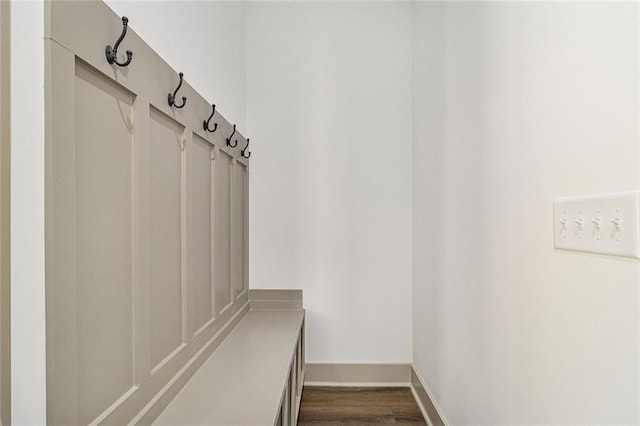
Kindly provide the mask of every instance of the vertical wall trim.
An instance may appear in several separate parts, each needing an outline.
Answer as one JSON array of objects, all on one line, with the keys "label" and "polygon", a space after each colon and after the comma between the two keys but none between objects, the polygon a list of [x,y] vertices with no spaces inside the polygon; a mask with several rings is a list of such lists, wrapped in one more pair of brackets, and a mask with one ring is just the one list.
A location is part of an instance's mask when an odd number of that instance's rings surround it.
[{"label": "vertical wall trim", "polygon": [[149,103],[138,96],[135,101],[134,109],[135,113],[134,120],[136,130],[132,172],[134,200],[132,204],[134,211],[133,224],[134,252],[134,277],[133,284],[135,337],[134,342],[134,385],[138,385],[151,375],[151,350],[150,297],[151,291],[150,268],[150,251],[149,242],[150,224],[148,219],[150,206],[150,193],[144,189],[149,187],[150,175],[149,161],[150,153],[150,108]]},{"label": "vertical wall trim", "polygon": [[[74,139],[76,128],[75,113],[76,62],[73,54],[55,42],[46,39],[45,43],[46,61],[46,86],[45,182],[47,195],[45,199],[45,261],[46,329],[47,347],[46,365],[47,423],[77,424],[78,388],[77,370],[66,371],[69,367],[78,365],[78,316],[77,269],[75,262],[77,255],[77,146]],[[59,357],[47,356],[57,349],[56,344],[60,345],[65,355]],[[56,322],[64,324],[62,328],[53,327]],[[71,408],[67,410],[56,409],[60,405]],[[55,390],[66,389],[64,394]]]},{"label": "vertical wall trim", "polygon": [[244,174],[243,181],[244,185],[243,196],[243,225],[242,229],[243,233],[243,266],[242,264],[243,272],[243,291],[249,291],[249,216],[249,166],[244,167]]},{"label": "vertical wall trim", "polygon": [[181,153],[182,158],[181,173],[181,256],[182,292],[182,310],[183,326],[182,341],[184,345],[192,339],[194,331],[193,320],[193,301],[190,289],[192,278],[193,277],[189,253],[190,247],[190,243],[189,228],[192,221],[192,213],[189,204],[192,199],[192,195],[189,191],[192,177],[190,173],[191,167],[191,155],[193,136],[191,129],[184,128],[182,136]]},{"label": "vertical wall trim", "polygon": [[0,424],[11,425],[11,408],[10,389],[11,385],[10,320],[11,313],[10,308],[10,219],[10,136],[10,104],[11,100],[10,60],[11,56],[10,41],[10,1],[0,1],[0,94],[0,156],[0,313],[0,378]]},{"label": "vertical wall trim", "polygon": [[213,146],[211,153],[211,213],[210,224],[211,222],[210,230],[211,266],[211,318],[214,319],[217,317],[216,306],[216,297],[215,293],[216,289],[216,266],[215,262],[216,258],[215,254],[216,252],[216,234],[215,230],[216,226],[216,181],[217,165],[216,160],[218,156],[218,148]]},{"label": "vertical wall trim", "polygon": [[11,264],[12,278],[11,311],[12,389],[12,424],[47,424],[46,410],[45,283],[45,168],[45,119],[44,108],[45,104],[44,87],[45,73],[44,64],[45,52],[43,40],[44,36],[44,1],[12,2],[11,21],[22,23],[11,28],[11,51],[16,54],[11,57],[12,93],[22,94],[11,98],[11,144],[12,148],[11,157],[11,214],[13,219],[11,226]]},{"label": "vertical wall trim", "polygon": [[229,261],[229,278],[230,304],[234,303],[236,299],[234,292],[234,283],[236,278],[234,272],[234,221],[234,184],[236,163],[237,161],[235,157],[233,157],[229,166],[229,197],[228,201],[229,215],[229,241],[228,245]]},{"label": "vertical wall trim", "polygon": [[[637,79],[637,96],[636,101],[637,113],[637,131],[636,135],[637,143],[637,152],[638,170],[640,170],[640,5],[636,2],[637,14],[636,30],[637,38],[637,47],[636,45],[637,53],[637,67],[636,71]],[[640,357],[638,357],[637,378],[638,388],[637,399],[637,416],[636,421],[640,424]],[[637,315],[638,326],[637,327],[637,340],[638,354],[640,354],[640,315]],[[638,298],[637,305],[640,309],[640,292],[638,292]],[[640,173],[637,177],[638,180],[637,184],[640,189]],[[636,266],[640,276],[640,265]]]}]

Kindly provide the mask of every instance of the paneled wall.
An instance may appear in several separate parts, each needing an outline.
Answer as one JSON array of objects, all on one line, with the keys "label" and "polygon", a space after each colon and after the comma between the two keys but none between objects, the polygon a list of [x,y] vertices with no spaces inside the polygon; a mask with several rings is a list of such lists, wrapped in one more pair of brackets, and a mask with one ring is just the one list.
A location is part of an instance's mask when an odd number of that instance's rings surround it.
[{"label": "paneled wall", "polygon": [[178,86],[178,75],[130,29],[122,46],[135,52],[130,66],[121,69],[106,63],[104,46],[113,42],[122,30],[122,21],[101,2],[53,2],[47,16],[52,39],[47,42],[47,252],[48,420],[55,424],[151,422],[248,309],[247,238],[248,161],[240,152],[248,142],[236,132],[237,148],[228,147],[226,139],[233,131],[230,123],[218,114],[213,117],[218,129],[213,134],[202,129],[211,111],[211,105],[185,82],[176,98],[188,97],[184,109],[169,107],[166,95]]}]

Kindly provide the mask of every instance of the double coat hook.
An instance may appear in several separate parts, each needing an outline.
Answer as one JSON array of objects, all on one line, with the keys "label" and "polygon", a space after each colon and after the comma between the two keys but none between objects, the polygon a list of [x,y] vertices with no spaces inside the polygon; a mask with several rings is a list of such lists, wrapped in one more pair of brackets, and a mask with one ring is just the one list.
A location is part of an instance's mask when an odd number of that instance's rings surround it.
[{"label": "double coat hook", "polygon": [[228,137],[226,138],[226,142],[227,146],[234,148],[237,146],[238,142],[238,140],[236,139],[234,144],[231,144],[231,140],[236,131],[236,126],[234,123],[233,127],[233,131],[232,134]]},{"label": "double coat hook", "polygon": [[126,51],[127,59],[125,62],[118,62],[117,58],[117,54],[118,48],[120,44],[123,40],[126,34],[128,26],[128,18],[125,16],[122,17],[123,28],[122,32],[120,36],[117,40],[114,46],[108,45],[105,48],[105,52],[106,58],[109,64],[115,64],[121,67],[127,67],[131,62],[133,53],[130,49]]},{"label": "double coat hook", "polygon": [[168,96],[168,103],[170,107],[174,107],[179,109],[184,107],[186,104],[186,99],[187,99],[184,95],[182,98],[182,103],[181,105],[177,105],[175,101],[177,92],[178,92],[183,83],[183,73],[181,72],[179,73],[179,77],[180,79],[179,84],[173,93],[173,94],[169,93]]},{"label": "double coat hook", "polygon": [[247,159],[250,158],[251,154],[251,152],[248,152],[248,155],[245,155],[245,154],[247,151],[250,141],[249,137],[248,139],[247,137],[246,142],[247,142],[244,148],[244,149],[241,150],[241,155],[242,157]]},{"label": "double coat hook", "polygon": [[214,123],[213,129],[209,128],[209,123],[213,117],[215,113],[215,104],[212,104],[212,112],[208,119],[205,121],[203,121],[203,129],[212,133],[216,131],[217,129],[218,124]]}]

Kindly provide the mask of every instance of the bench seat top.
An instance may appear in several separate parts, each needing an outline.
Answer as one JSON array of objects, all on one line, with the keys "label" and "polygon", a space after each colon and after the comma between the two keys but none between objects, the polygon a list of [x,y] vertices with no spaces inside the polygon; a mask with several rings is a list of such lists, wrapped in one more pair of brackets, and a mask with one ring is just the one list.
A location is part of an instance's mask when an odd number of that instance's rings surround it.
[{"label": "bench seat top", "polygon": [[205,362],[153,424],[166,425],[206,424],[211,425],[273,425],[277,417],[283,391],[296,345],[304,314],[303,310],[250,310]]}]

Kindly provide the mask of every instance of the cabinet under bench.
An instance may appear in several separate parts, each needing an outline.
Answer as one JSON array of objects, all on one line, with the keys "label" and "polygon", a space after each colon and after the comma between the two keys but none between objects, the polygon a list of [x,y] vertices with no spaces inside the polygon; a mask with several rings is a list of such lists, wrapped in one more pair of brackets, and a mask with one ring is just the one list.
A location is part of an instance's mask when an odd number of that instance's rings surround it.
[{"label": "cabinet under bench", "polygon": [[[304,309],[269,310],[252,308],[247,313],[154,422],[158,425],[193,424],[224,425],[296,425],[304,376]],[[255,306],[265,306],[264,301],[257,300]]]}]

